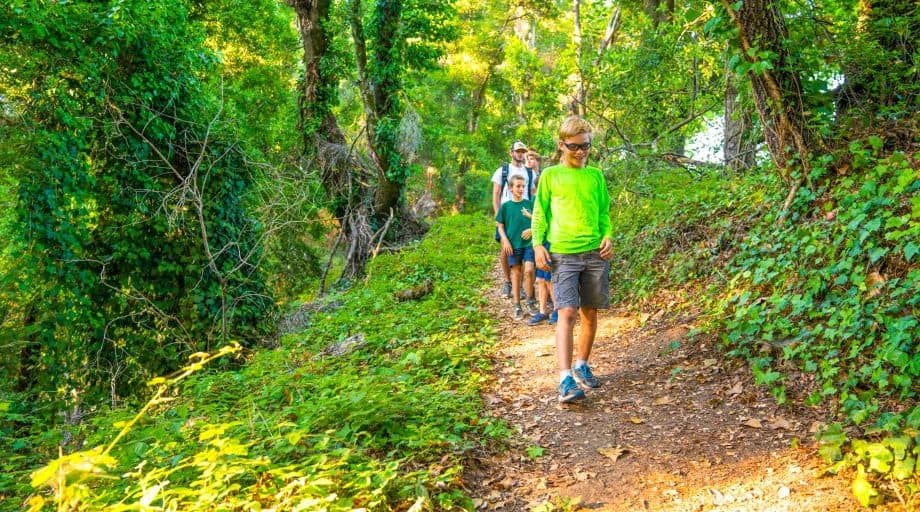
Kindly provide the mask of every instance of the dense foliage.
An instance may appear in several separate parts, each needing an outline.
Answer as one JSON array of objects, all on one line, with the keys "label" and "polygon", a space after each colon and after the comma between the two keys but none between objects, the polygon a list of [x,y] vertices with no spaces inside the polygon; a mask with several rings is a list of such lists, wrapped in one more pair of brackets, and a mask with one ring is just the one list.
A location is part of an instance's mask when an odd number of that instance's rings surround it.
[{"label": "dense foliage", "polygon": [[[446,452],[444,441],[464,446],[492,427],[477,424],[475,408],[442,378],[476,366],[481,353],[467,345],[489,338],[488,322],[451,314],[473,311],[488,248],[459,231],[472,217],[442,220],[420,249],[393,256],[425,228],[422,198],[438,213],[490,210],[491,176],[518,138],[552,160],[558,122],[571,112],[583,113],[597,127],[591,161],[605,170],[614,204],[613,298],[638,305],[663,288],[679,290],[704,308],[708,332],[723,339],[727,357],[741,358],[781,402],[800,398],[785,387],[796,371],[816,376],[805,404],[830,403],[839,413],[820,440],[835,470],[856,467],[855,490],[864,504],[884,500],[888,478],[907,483],[917,472],[920,362],[913,334],[918,323],[918,132],[920,11],[914,2],[837,0],[818,3],[783,1],[616,2],[273,0],[113,0],[102,2],[13,0],[0,9],[0,239],[0,344],[9,355],[0,364],[0,426],[9,460],[0,477],[0,493],[23,492],[24,475],[61,451],[78,453],[111,439],[127,409],[157,395],[143,383],[181,369],[191,353],[276,345],[278,303],[316,299],[308,325],[282,342],[281,352],[248,352],[249,364],[218,358],[221,368],[165,383],[170,403],[157,401],[107,454],[109,464],[135,478],[78,487],[90,503],[142,502],[146,491],[178,505],[198,496],[183,492],[203,475],[227,477],[231,486],[201,481],[231,506],[254,506],[233,484],[270,503],[315,499],[334,507],[404,508],[420,495],[442,506],[464,502],[454,491],[455,459],[440,471],[414,472]],[[356,405],[369,393],[383,418],[405,404],[409,422],[383,425]],[[395,305],[391,291],[431,282],[435,291],[429,299]],[[366,345],[345,357],[313,357],[360,332]],[[245,424],[231,424],[232,398],[247,396],[252,414]],[[324,298],[326,285],[341,274],[354,289]],[[264,472],[265,481],[235,472],[228,460]],[[304,392],[347,400],[312,403]],[[406,446],[420,448],[418,458],[396,456]],[[319,483],[294,493],[299,477]],[[172,488],[151,483],[168,475]]]},{"label": "dense foliage", "polygon": [[124,2],[113,5],[68,4],[5,8],[3,34],[13,45],[4,55],[4,66],[15,71],[10,83],[15,107],[20,110],[20,156],[10,177],[16,182],[18,198],[11,240],[20,249],[4,288],[22,298],[10,299],[5,336],[21,349],[8,374],[19,391],[32,391],[40,397],[68,401],[73,406],[97,403],[101,394],[117,402],[152,376],[173,370],[184,354],[216,347],[234,338],[252,344],[267,331],[259,324],[274,307],[256,264],[260,256],[260,228],[246,208],[247,191],[255,176],[233,134],[220,117],[221,106],[202,80],[214,60],[184,9],[171,2]]},{"label": "dense foliage", "polygon": [[[63,457],[30,477],[36,490],[29,502],[37,510],[48,500],[72,510],[97,510],[107,507],[162,507],[172,510],[250,509],[257,508],[324,510],[383,509],[471,506],[459,489],[462,455],[485,441],[507,435],[503,426],[480,416],[479,392],[489,369],[485,364],[495,338],[492,318],[479,314],[493,243],[486,237],[488,226],[480,216],[459,216],[439,221],[422,245],[398,255],[381,256],[371,263],[367,285],[293,310],[290,331],[278,350],[248,353],[246,366],[236,371],[201,370],[205,360],[195,357],[184,374],[151,382],[161,390],[138,418],[125,409],[109,411],[65,432],[85,439],[87,448]],[[421,283],[430,283],[433,292],[417,300],[400,302],[400,293]],[[17,478],[21,487],[29,481],[27,469],[15,460],[6,460],[3,472]],[[104,478],[121,473],[128,478]],[[10,481],[2,492],[10,493]]]}]

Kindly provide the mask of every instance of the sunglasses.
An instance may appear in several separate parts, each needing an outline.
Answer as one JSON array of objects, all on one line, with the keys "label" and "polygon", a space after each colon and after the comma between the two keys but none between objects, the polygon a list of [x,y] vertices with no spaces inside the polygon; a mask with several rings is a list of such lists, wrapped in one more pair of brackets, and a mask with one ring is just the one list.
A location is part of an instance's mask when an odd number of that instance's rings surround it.
[{"label": "sunglasses", "polygon": [[563,142],[563,145],[569,150],[574,152],[581,150],[586,151],[590,149],[593,143],[588,142],[580,144]]}]

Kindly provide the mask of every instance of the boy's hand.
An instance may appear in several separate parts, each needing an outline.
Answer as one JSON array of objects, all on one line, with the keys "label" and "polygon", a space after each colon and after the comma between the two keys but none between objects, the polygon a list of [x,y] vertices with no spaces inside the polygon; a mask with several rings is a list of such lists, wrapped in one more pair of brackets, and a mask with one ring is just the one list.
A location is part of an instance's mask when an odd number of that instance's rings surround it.
[{"label": "boy's hand", "polygon": [[547,249],[542,245],[534,246],[535,265],[540,269],[544,271],[550,271],[550,259]]},{"label": "boy's hand", "polygon": [[504,256],[508,256],[512,254],[513,253],[513,249],[510,243],[507,239],[508,238],[503,238],[501,242],[502,246],[502,253]]},{"label": "boy's hand", "polygon": [[599,256],[604,260],[609,260],[612,256],[612,241],[608,238],[604,238],[600,246],[599,251]]},{"label": "boy's hand", "polygon": [[524,216],[529,219],[532,219],[532,215],[531,212],[526,209],[526,207],[522,207],[521,211]]},{"label": "boy's hand", "polygon": [[530,229],[525,229],[522,233],[521,235],[522,239],[527,240],[531,239],[532,234],[532,230]]}]

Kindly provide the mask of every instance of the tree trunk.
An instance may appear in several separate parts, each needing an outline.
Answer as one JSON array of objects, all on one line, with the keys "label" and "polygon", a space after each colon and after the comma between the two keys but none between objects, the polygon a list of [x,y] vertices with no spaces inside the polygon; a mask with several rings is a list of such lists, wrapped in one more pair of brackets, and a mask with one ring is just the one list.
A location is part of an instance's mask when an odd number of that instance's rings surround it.
[{"label": "tree trunk", "polygon": [[[727,0],[723,0],[723,4],[739,30],[740,46],[749,65],[748,74],[751,81],[755,104],[763,126],[764,136],[774,163],[781,176],[791,187],[786,203],[788,208],[802,179],[793,179],[790,167],[790,159],[799,158],[804,168],[802,175],[807,176],[809,168],[808,159],[812,149],[818,142],[816,135],[807,127],[801,82],[789,60],[789,53],[784,45],[788,37],[784,19],[774,0],[745,0],[737,12]],[[757,53],[769,52],[777,57],[770,62],[772,69],[767,69]]]},{"label": "tree trunk", "polygon": [[456,190],[454,199],[453,210],[457,213],[463,213],[465,210],[465,192],[466,188],[464,180],[471,167],[471,162],[466,158],[462,158],[460,161],[456,178]]},{"label": "tree trunk", "polygon": [[327,34],[322,25],[328,19],[331,0],[288,0],[288,4],[293,7],[296,13],[304,49],[304,76],[300,110],[302,124],[301,128],[305,148],[312,148],[315,144],[315,137],[319,136],[333,143],[345,143],[345,139],[330,108],[336,99],[337,78],[331,70],[331,66],[322,66],[321,63],[326,56],[331,35]]},{"label": "tree trunk", "polygon": [[327,26],[331,0],[288,0],[289,5],[295,10],[304,48],[304,76],[302,93],[299,104],[305,156],[308,160],[313,160],[320,170],[323,186],[330,200],[332,210],[339,223],[339,229],[346,242],[346,260],[340,280],[349,281],[363,274],[371,252],[372,233],[368,220],[369,213],[361,198],[366,194],[364,180],[356,178],[360,169],[352,155],[332,109],[335,102],[338,83],[333,66],[322,65],[328,51],[331,38]]},{"label": "tree trunk", "polygon": [[661,0],[646,0],[644,4],[644,9],[645,13],[653,22],[654,27],[658,27],[661,24],[672,20],[675,8],[675,4],[674,0],[665,0],[663,9]]},{"label": "tree trunk", "polygon": [[[501,53],[500,49],[496,49],[489,61],[485,76],[472,95],[472,102],[470,106],[466,129],[468,136],[472,137],[476,132],[478,128],[478,121],[484,102],[486,92],[495,68],[501,60]],[[453,208],[455,212],[462,213],[465,209],[465,194],[466,188],[464,180],[470,169],[472,164],[470,157],[465,155],[461,157],[456,178],[456,189]]]},{"label": "tree trunk", "polygon": [[756,149],[751,134],[753,127],[751,113],[739,100],[739,93],[733,75],[730,70],[726,70],[726,81],[724,101],[724,131],[723,158],[726,169],[732,172],[742,172],[751,168],[755,162],[755,153]]},{"label": "tree trunk", "polygon": [[[377,168],[377,184],[373,194],[373,216],[376,225],[387,221],[392,212],[404,213],[403,193],[408,175],[408,166],[399,150],[400,124],[404,112],[399,97],[402,88],[398,41],[402,10],[401,0],[378,0],[375,4],[372,35],[368,39],[363,26],[361,0],[352,0],[349,15],[356,52],[359,87],[364,105],[366,132],[370,155]],[[370,62],[366,48],[369,43],[371,50]]]},{"label": "tree trunk", "polygon": [[580,9],[581,5],[581,0],[573,0],[573,7],[574,26],[573,35],[573,42],[575,46],[575,54],[576,66],[578,75],[574,100],[570,109],[572,114],[584,116],[586,111],[586,92],[584,71],[582,67],[582,33]]}]

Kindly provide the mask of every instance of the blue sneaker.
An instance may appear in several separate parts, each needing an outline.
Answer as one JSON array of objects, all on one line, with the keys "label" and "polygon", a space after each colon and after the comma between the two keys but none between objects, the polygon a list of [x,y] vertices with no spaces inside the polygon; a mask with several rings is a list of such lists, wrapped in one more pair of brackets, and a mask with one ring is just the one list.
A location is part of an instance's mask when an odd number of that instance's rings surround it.
[{"label": "blue sneaker", "polygon": [[546,320],[548,320],[549,316],[541,312],[535,314],[528,320],[527,325],[533,326],[537,325]]},{"label": "blue sneaker", "polygon": [[553,311],[549,316],[548,323],[549,325],[553,325],[557,323],[558,319],[558,310],[553,310]]},{"label": "blue sneaker", "polygon": [[577,385],[573,378],[569,376],[564,379],[558,386],[559,397],[558,400],[561,403],[568,403],[577,400],[585,399],[585,394]]},{"label": "blue sneaker", "polygon": [[573,367],[572,372],[574,379],[580,386],[591,388],[598,388],[600,384],[597,378],[592,373],[589,366],[586,364],[581,366]]}]

